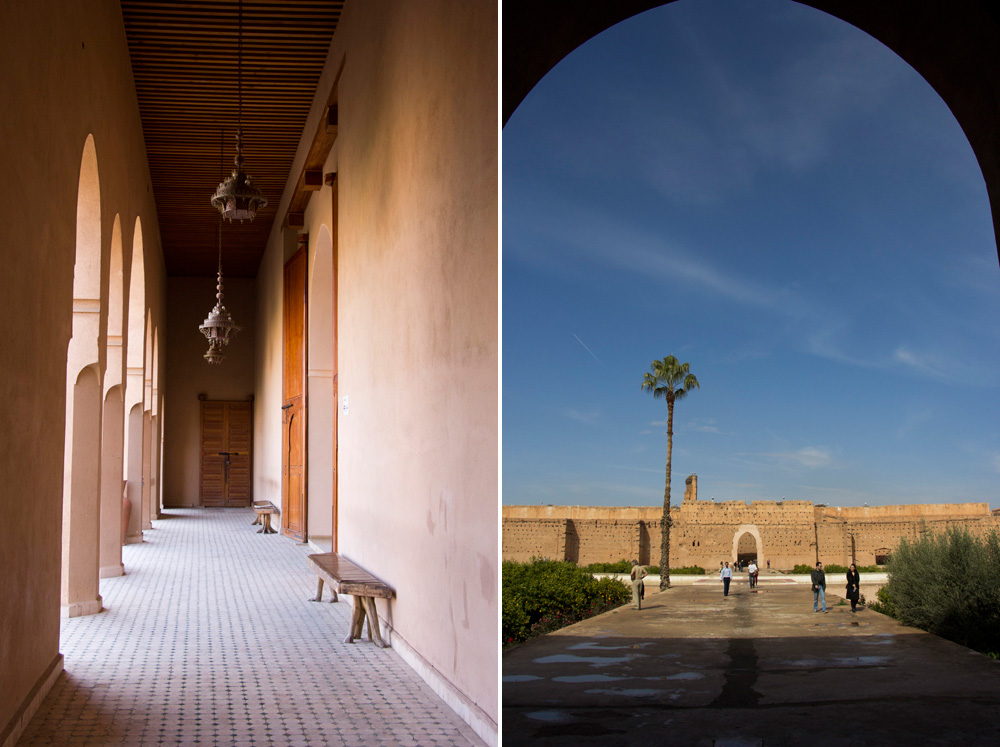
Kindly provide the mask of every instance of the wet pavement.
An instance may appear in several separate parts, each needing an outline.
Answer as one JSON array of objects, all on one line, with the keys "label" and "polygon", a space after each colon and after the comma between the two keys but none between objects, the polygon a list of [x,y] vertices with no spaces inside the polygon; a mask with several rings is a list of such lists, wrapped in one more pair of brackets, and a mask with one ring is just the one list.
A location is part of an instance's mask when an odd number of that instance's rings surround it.
[{"label": "wet pavement", "polygon": [[754,591],[739,583],[724,598],[719,581],[707,580],[654,594],[650,585],[642,611],[626,606],[516,647],[502,655],[502,737],[504,745],[687,745],[729,747],[787,745],[1000,745],[1000,662],[867,610],[854,613],[833,593],[827,593],[828,613],[813,613],[813,596],[808,586],[769,583]]}]

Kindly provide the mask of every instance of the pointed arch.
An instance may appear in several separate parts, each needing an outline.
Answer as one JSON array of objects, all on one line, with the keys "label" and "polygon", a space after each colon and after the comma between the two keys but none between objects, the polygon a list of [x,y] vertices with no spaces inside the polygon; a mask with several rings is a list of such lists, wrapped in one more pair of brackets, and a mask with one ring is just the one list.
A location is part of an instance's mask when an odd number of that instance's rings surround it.
[{"label": "pointed arch", "polygon": [[109,259],[108,278],[108,301],[106,335],[106,361],[104,387],[106,392],[123,382],[123,328],[125,309],[122,233],[120,215],[116,214],[113,221]]},{"label": "pointed arch", "polygon": [[124,410],[129,413],[125,423],[124,447],[127,453],[123,466],[126,483],[126,495],[132,508],[126,535],[127,544],[142,542],[142,441],[142,405],[144,394],[144,376],[146,299],[143,236],[141,218],[136,217],[134,228],[130,266],[125,349],[126,367],[126,377],[124,399]]}]

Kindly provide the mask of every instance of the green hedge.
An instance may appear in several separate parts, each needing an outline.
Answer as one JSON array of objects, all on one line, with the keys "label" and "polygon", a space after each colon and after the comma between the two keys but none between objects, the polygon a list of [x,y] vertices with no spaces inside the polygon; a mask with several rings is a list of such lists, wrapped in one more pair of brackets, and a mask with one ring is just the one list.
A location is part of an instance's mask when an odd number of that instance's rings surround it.
[{"label": "green hedge", "polygon": [[[612,563],[592,563],[583,568],[592,573],[630,573],[631,569],[631,561],[625,560]],[[681,575],[705,575],[705,569],[697,566],[688,566],[680,568],[671,568],[670,573]],[[646,565],[645,568],[648,574],[653,575],[659,575],[661,568],[657,565]]]},{"label": "green hedge", "polygon": [[[824,565],[824,571],[828,574],[835,574],[839,573],[846,574],[849,567],[837,564]],[[887,568],[876,565],[868,566],[856,566],[859,573],[873,573],[884,572]],[[797,564],[793,567],[792,574],[803,574],[808,575],[816,567],[804,564]]]},{"label": "green hedge", "polygon": [[622,605],[631,599],[631,589],[614,578],[595,579],[588,570],[579,568],[574,563],[540,560],[527,563],[508,561],[502,562],[502,643],[505,648]]},{"label": "green hedge", "polygon": [[888,582],[878,593],[878,602],[871,607],[890,615],[907,625],[919,628],[985,653],[1000,653],[1000,532],[994,529],[982,537],[974,537],[965,529],[951,528],[944,533],[926,535],[915,541],[902,540],[892,555],[888,567]]}]

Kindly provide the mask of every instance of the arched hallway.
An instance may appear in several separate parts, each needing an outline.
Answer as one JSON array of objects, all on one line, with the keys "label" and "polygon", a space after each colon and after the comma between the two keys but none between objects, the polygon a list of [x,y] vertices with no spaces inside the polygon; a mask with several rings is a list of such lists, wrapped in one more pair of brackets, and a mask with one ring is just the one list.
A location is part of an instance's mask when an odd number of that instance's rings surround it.
[{"label": "arched hallway", "polygon": [[64,620],[59,644],[66,666],[17,744],[52,744],[385,745],[482,745],[482,741],[392,649],[381,649],[366,641],[343,644],[350,620],[351,598],[342,596],[337,604],[308,602],[316,586],[304,559],[312,550],[282,537],[257,534],[252,510],[199,508],[167,510],[143,543],[123,548],[127,576],[101,580],[104,613]]}]

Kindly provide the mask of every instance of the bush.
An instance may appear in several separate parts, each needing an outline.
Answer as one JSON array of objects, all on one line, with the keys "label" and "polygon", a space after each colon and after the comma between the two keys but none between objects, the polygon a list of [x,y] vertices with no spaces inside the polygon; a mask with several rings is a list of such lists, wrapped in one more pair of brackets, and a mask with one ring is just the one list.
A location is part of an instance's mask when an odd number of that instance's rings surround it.
[{"label": "bush", "polygon": [[505,648],[534,636],[544,634],[624,604],[631,599],[631,588],[613,578],[595,579],[588,570],[575,567],[574,563],[540,560],[534,560],[529,563],[502,562],[502,643]]},{"label": "bush", "polygon": [[705,575],[706,571],[704,568],[696,566],[685,566],[687,567],[675,568],[671,568],[670,573],[673,575]]},{"label": "bush", "polygon": [[896,611],[891,599],[887,592],[885,587],[877,589],[876,596],[876,601],[869,602],[865,602],[864,606],[873,611],[895,618],[896,616]]},{"label": "bush", "polygon": [[622,560],[612,563],[592,563],[583,568],[592,573],[630,573],[631,567],[631,562],[627,560]]},{"label": "bush", "polygon": [[[824,564],[824,570],[827,575],[834,574],[847,574],[848,566],[837,564]],[[868,566],[856,566],[858,573],[872,573],[883,572],[885,568],[875,565]],[[808,574],[816,567],[803,564],[796,564],[791,572],[794,574]]]},{"label": "bush", "polygon": [[902,540],[888,564],[888,582],[878,594],[880,604],[886,606],[889,614],[905,624],[922,629],[979,651],[1000,651],[1000,576],[996,573],[1000,565],[1000,532],[993,530],[981,538],[974,537],[965,529],[951,528],[944,533],[927,535],[915,541]]}]

